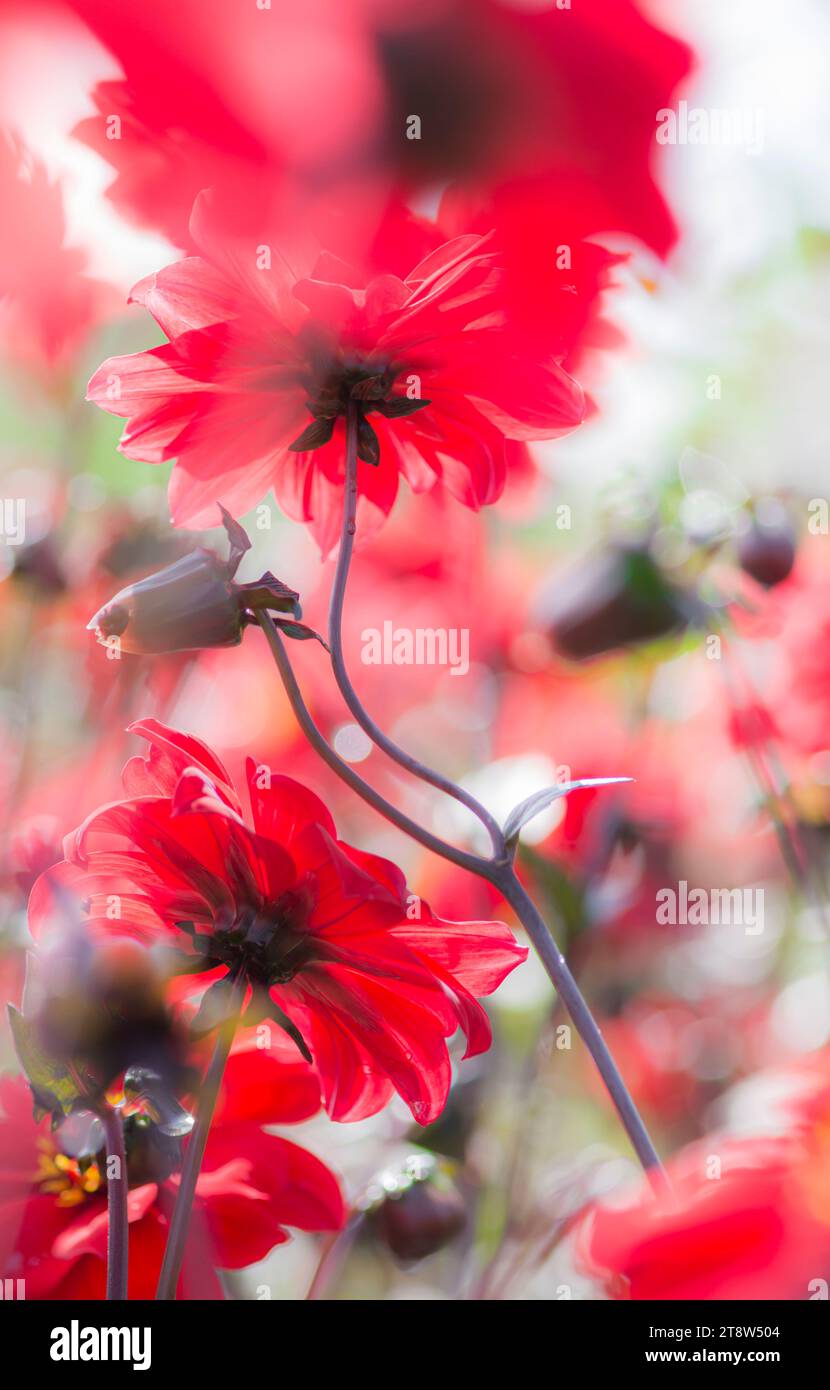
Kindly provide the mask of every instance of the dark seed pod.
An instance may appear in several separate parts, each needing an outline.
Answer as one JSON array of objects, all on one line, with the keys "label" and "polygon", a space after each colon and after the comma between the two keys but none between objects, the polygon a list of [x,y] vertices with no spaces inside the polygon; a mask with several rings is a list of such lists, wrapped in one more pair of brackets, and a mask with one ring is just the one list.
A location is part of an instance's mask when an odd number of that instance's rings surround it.
[{"label": "dark seed pod", "polygon": [[793,568],[797,551],[795,531],[784,512],[768,520],[755,517],[746,531],[739,537],[737,549],[739,562],[743,570],[764,587],[771,588],[788,578]]},{"label": "dark seed pod", "polygon": [[431,1154],[410,1155],[401,1171],[382,1173],[372,1194],[371,1217],[375,1233],[397,1259],[405,1263],[421,1260],[444,1248],[459,1236],[466,1226],[467,1218],[465,1203],[445,1164],[440,1164]]},{"label": "dark seed pod", "polygon": [[615,545],[587,557],[573,569],[558,577],[540,605],[542,620],[558,653],[574,661],[584,660],[618,649],[645,643],[684,629],[690,621],[692,606],[689,596],[668,581],[647,549]]}]

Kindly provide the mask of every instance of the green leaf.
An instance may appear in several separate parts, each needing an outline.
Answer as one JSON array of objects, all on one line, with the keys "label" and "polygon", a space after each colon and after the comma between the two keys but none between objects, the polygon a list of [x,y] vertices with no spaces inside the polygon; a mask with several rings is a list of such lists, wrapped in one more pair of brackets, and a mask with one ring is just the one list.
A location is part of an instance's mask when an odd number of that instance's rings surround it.
[{"label": "green leaf", "polygon": [[299,594],[268,571],[259,580],[236,585],[236,592],[242,594],[246,608],[267,608],[292,613],[295,619],[300,619],[302,615],[299,600]]},{"label": "green leaf", "polygon": [[374,430],[365,417],[361,416],[358,422],[358,439],[357,454],[359,459],[373,466],[378,466],[380,459],[380,442]]},{"label": "green leaf", "polygon": [[90,1090],[85,1090],[80,1080],[81,1068],[60,1062],[46,1052],[38,1039],[36,1027],[12,1005],[8,1005],[8,1017],[16,1051],[34,1098],[37,1111],[50,1114],[54,1119],[66,1117],[76,1108],[88,1106],[93,1098]]},{"label": "green leaf", "polygon": [[233,977],[229,974],[210,985],[203,995],[197,1012],[190,1024],[190,1030],[194,1037],[201,1037],[226,1023],[233,1015],[235,1011],[234,1001],[235,985]]},{"label": "green leaf", "polygon": [[229,576],[234,575],[245,553],[250,550],[252,544],[244,528],[219,502],[218,504],[223,524],[228,538],[230,550],[227,566],[227,572]]},{"label": "green leaf", "polygon": [[287,1034],[306,1062],[312,1061],[309,1046],[296,1025],[271,997],[267,990],[263,990],[249,1002],[244,1022],[249,1025],[262,1019],[272,1019]]}]

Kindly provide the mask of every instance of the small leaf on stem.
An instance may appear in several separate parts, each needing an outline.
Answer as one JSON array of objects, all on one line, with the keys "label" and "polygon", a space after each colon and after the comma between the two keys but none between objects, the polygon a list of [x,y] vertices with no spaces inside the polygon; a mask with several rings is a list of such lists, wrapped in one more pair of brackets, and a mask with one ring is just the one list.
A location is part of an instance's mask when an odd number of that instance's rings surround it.
[{"label": "small leaf on stem", "polygon": [[633,781],[631,777],[604,777],[606,778],[581,779],[546,788],[535,793],[520,803],[512,810],[504,824],[504,833],[508,844],[515,843],[522,828],[531,820],[556,800],[577,789],[596,787]]}]

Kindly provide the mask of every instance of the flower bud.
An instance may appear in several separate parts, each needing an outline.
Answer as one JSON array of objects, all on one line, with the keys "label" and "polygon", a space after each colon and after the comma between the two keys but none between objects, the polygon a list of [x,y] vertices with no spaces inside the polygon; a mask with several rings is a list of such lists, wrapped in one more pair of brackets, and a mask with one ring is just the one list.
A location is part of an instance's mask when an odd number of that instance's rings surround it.
[{"label": "flower bud", "polygon": [[21,1013],[9,1006],[10,1025],[18,1055],[39,1109],[58,1117],[83,1108],[96,1109],[110,1084],[131,1068],[140,1067],[174,1085],[185,1076],[186,1040],[165,1005],[166,978],[149,949],[128,938],[95,939],[80,918],[80,906],[67,896],[56,900],[54,923],[40,951],[28,955]]},{"label": "flower bud", "polygon": [[253,584],[237,584],[233,578],[244,553],[251,545],[243,528],[222,509],[223,521],[230,540],[230,555],[226,561],[203,546],[151,575],[122,589],[94,615],[88,626],[101,644],[129,654],[151,655],[239,645],[244,628],[258,608],[278,609],[299,618],[299,595],[269,573]]},{"label": "flower bud", "polygon": [[749,526],[739,537],[737,548],[738,559],[742,569],[764,587],[771,588],[784,581],[791,573],[796,558],[796,539],[793,527],[783,507],[777,506],[754,516]]},{"label": "flower bud", "polygon": [[433,1155],[418,1153],[409,1156],[401,1169],[384,1171],[370,1190],[369,1205],[375,1233],[398,1260],[407,1263],[423,1259],[450,1244],[465,1228],[467,1217],[464,1200],[450,1174],[448,1165],[440,1163]]},{"label": "flower bud", "polygon": [[692,614],[693,603],[690,597],[667,580],[647,549],[616,544],[585,558],[572,570],[556,578],[555,585],[542,601],[541,616],[556,649],[563,656],[577,662],[621,648],[648,642],[681,630],[687,626]]},{"label": "flower bud", "polygon": [[107,645],[116,637],[120,651],[135,654],[154,654],[237,645],[242,639],[243,613],[233,586],[227,576],[225,563],[210,551],[201,548],[157,573],[125,588],[96,613],[88,626],[102,644]]}]

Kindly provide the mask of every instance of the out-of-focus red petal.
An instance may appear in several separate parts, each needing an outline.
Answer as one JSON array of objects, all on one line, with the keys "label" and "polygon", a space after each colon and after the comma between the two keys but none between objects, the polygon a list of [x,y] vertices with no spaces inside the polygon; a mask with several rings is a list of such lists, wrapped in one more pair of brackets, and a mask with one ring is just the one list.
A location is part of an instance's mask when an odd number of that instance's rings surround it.
[{"label": "out-of-focus red petal", "polygon": [[[273,1023],[261,1026],[236,1040],[226,1065],[216,1116],[217,1125],[251,1122],[262,1124],[276,1124],[303,1121],[318,1112],[321,1104],[320,1081],[313,1068],[299,1056],[295,1043]],[[263,1037],[267,1037],[267,1046],[260,1046]]]}]

